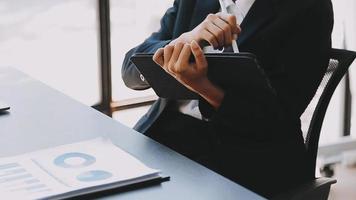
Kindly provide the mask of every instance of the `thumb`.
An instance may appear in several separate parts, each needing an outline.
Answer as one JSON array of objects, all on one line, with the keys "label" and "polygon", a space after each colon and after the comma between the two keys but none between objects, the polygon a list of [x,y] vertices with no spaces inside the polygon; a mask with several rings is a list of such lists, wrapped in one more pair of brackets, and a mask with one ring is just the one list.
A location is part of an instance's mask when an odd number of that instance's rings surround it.
[{"label": "thumb", "polygon": [[204,54],[202,49],[200,47],[198,43],[194,40],[191,43],[191,50],[195,58],[196,64],[199,69],[203,68],[207,66],[207,61]]}]

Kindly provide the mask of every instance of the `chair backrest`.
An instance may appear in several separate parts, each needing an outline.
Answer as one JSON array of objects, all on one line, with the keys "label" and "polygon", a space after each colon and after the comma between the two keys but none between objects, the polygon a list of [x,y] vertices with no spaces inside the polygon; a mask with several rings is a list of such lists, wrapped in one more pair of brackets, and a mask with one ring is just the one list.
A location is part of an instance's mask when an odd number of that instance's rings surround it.
[{"label": "chair backrest", "polygon": [[[349,67],[352,63],[356,56],[356,52],[349,51],[345,50],[336,49],[332,49],[331,52],[329,65],[327,70],[319,87],[317,92],[312,101],[317,100],[310,122],[308,130],[305,139],[305,145],[307,150],[308,168],[309,172],[311,176],[315,176],[315,171],[319,140],[322,125],[329,103],[334,92],[336,88],[344,76],[347,72]],[[314,105],[310,105],[309,107]]]}]

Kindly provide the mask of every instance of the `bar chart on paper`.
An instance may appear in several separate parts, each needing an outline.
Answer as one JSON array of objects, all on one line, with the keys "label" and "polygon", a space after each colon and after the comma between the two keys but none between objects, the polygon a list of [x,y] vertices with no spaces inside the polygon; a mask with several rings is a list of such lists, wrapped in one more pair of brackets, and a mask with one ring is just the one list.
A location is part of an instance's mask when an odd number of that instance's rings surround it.
[{"label": "bar chart on paper", "polygon": [[0,165],[0,183],[1,191],[6,193],[13,193],[17,194],[22,193],[27,193],[31,194],[38,193],[43,193],[50,192],[51,190],[46,184],[42,183],[39,179],[35,177],[27,170],[21,165],[18,163],[7,163],[9,164],[4,164]]},{"label": "bar chart on paper", "polygon": [[58,184],[54,181],[45,177],[43,172],[36,170],[36,165],[30,160],[19,160],[15,159],[8,159],[8,162],[2,161],[0,165],[0,192],[1,196],[6,197],[13,199],[34,199],[44,197],[52,193],[54,188],[59,189]]},{"label": "bar chart on paper", "polygon": [[104,139],[100,138],[92,140],[61,146],[12,157],[4,158],[0,158],[0,194],[2,198],[11,199],[39,199],[64,198],[118,187],[153,179],[160,178],[159,171],[148,167],[135,158]]}]

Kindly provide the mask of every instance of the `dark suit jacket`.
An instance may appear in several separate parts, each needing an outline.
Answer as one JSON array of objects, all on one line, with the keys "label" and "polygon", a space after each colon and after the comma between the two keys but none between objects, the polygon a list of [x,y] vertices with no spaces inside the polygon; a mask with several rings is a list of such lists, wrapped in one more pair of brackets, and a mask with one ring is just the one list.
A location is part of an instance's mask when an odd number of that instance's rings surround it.
[{"label": "dark suit jacket", "polygon": [[[261,66],[267,74],[275,93],[258,88],[252,88],[238,85],[234,85],[224,88],[226,94],[219,110],[215,111],[202,98],[199,104],[202,114],[211,119],[210,123],[213,131],[218,137],[221,144],[221,160],[224,164],[226,169],[222,174],[266,196],[274,195],[279,190],[284,188],[281,184],[278,188],[269,187],[271,179],[277,181],[284,181],[285,187],[290,180],[286,181],[286,177],[294,177],[295,183],[313,176],[310,172],[308,176],[304,170],[304,146],[300,124],[300,117],[312,98],[323,76],[328,64],[331,45],[331,33],[333,25],[333,14],[330,0],[256,0],[246,17],[241,25],[242,31],[237,41],[240,51],[254,53],[257,57]],[[191,30],[204,20],[209,13],[215,13],[219,11],[219,5],[218,0],[176,0],[173,7],[168,10],[161,21],[161,27],[159,31],[153,34],[141,44],[127,53],[122,69],[122,77],[127,86],[136,90],[142,90],[150,87],[147,82],[141,80],[137,68],[128,60],[134,53],[141,52],[154,53],[157,49],[162,47],[185,32]],[[134,128],[141,132],[145,132],[156,120],[170,101],[160,98]],[[252,174],[245,171],[254,171]],[[242,171],[240,174],[236,169]]]}]

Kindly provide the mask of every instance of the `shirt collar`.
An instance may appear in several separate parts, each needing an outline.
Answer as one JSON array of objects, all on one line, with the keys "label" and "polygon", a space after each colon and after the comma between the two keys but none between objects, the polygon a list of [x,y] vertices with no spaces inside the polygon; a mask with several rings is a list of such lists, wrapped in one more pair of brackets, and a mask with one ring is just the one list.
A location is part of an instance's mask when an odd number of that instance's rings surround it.
[{"label": "shirt collar", "polygon": [[252,6],[254,4],[255,0],[238,0],[238,2],[236,3],[240,9],[243,13],[245,15],[246,15]]}]

